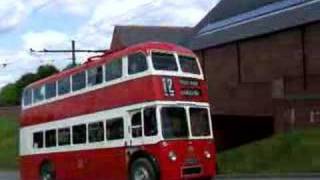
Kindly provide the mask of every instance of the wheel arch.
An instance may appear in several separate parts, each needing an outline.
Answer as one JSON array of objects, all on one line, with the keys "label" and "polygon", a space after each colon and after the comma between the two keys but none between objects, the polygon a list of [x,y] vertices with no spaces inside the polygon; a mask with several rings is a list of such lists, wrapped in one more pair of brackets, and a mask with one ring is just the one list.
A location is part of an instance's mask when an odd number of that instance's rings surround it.
[{"label": "wheel arch", "polygon": [[128,169],[130,171],[132,165],[135,160],[142,158],[144,158],[150,161],[155,170],[157,177],[158,180],[160,179],[160,166],[158,160],[151,154],[146,151],[142,150],[137,150],[139,151],[136,151],[130,155],[130,157]]},{"label": "wheel arch", "polygon": [[43,159],[39,165],[38,168],[38,173],[40,176],[42,172],[41,172],[43,167],[45,166],[43,165],[49,164],[53,166],[54,172],[54,176],[56,176],[56,167],[53,161],[49,159]]}]

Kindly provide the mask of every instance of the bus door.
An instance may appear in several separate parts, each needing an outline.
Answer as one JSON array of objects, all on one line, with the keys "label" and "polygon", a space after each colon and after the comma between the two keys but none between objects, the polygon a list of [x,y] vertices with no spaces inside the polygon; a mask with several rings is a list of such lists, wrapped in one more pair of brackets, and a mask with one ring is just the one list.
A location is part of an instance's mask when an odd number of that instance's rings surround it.
[{"label": "bus door", "polygon": [[145,107],[142,109],[130,112],[130,116],[129,135],[129,139],[128,146],[132,148],[151,143],[157,143],[155,142],[159,139],[158,132],[158,128],[157,113],[157,109],[154,105],[149,107]]},{"label": "bus door", "polygon": [[138,110],[130,112],[130,117],[129,134],[129,140],[128,145],[130,148],[137,147],[143,144],[143,128],[142,113],[141,109]]}]

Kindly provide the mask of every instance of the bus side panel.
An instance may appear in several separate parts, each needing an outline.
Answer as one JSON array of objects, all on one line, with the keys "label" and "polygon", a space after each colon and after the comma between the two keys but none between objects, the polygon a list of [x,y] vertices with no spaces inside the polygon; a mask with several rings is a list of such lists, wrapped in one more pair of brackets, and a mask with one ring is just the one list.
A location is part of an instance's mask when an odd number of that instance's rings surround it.
[{"label": "bus side panel", "polygon": [[90,179],[95,180],[122,180],[127,178],[125,173],[127,169],[125,157],[125,148],[109,148],[111,149],[92,150],[58,153],[43,155],[25,156],[21,158],[21,176],[22,180],[35,180],[40,178],[39,175],[41,163],[47,160],[51,161],[54,165],[56,170],[56,178],[59,180],[86,180]]}]

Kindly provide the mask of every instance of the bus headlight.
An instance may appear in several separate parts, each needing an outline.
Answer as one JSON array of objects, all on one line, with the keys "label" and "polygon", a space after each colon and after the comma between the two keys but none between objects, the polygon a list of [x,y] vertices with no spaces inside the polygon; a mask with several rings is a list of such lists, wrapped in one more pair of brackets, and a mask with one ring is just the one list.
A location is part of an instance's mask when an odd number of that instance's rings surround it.
[{"label": "bus headlight", "polygon": [[205,152],[204,150],[204,154],[207,159],[210,159],[211,157],[211,153],[210,152],[206,150]]},{"label": "bus headlight", "polygon": [[168,158],[172,161],[176,161],[177,160],[177,156],[175,152],[174,151],[170,151],[168,155]]}]

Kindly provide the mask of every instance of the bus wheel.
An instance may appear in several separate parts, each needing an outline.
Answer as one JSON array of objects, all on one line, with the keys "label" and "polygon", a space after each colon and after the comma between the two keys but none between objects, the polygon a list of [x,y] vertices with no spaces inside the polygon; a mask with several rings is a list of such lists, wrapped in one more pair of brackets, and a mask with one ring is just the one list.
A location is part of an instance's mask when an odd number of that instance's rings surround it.
[{"label": "bus wheel", "polygon": [[47,162],[43,163],[40,169],[40,180],[55,180],[55,170],[53,164],[50,162]]},{"label": "bus wheel", "polygon": [[156,180],[156,172],[153,165],[150,162],[150,161],[144,158],[140,158],[140,159],[135,160],[132,165],[130,171],[130,180]]}]

